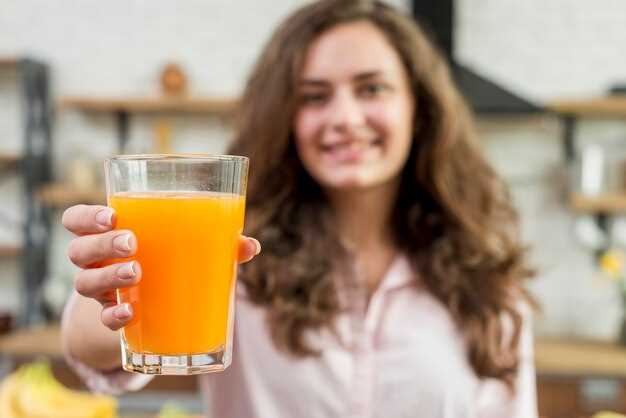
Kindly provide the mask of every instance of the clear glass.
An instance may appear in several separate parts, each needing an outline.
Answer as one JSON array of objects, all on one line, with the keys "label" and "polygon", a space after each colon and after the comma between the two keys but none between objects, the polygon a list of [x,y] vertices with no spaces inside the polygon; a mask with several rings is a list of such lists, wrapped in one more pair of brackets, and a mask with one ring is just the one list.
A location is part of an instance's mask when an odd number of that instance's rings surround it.
[{"label": "clear glass", "polygon": [[119,289],[117,293],[118,303],[129,303],[133,310],[133,319],[121,332],[122,361],[124,370],[147,374],[170,375],[185,375],[226,370],[231,361],[235,282],[237,266],[238,241],[243,229],[248,163],[247,157],[200,155],[127,155],[106,159],[105,168],[108,205],[116,210],[116,229],[132,230],[137,238],[138,252],[131,258],[110,260],[108,264],[134,259],[141,264],[142,277],[139,283],[131,287]]}]

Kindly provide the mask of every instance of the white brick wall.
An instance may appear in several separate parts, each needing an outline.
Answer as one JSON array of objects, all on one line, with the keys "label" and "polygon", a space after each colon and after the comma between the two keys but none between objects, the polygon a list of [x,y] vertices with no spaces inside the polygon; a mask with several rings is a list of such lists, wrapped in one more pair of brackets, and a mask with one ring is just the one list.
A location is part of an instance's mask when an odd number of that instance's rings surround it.
[{"label": "white brick wall", "polygon": [[[276,23],[303,0],[254,1],[250,0],[170,1],[113,0],[108,2],[88,0],[59,3],[33,0],[4,0],[0,9],[0,55],[32,54],[49,62],[53,70],[53,96],[92,94],[113,95],[147,95],[156,91],[158,69],[167,59],[179,60],[187,70],[193,90],[196,94],[236,95],[260,47]],[[456,55],[462,62],[506,86],[539,102],[563,97],[600,95],[614,81],[626,79],[626,3],[622,0],[599,0],[592,2],[564,0],[457,0]],[[517,203],[522,212],[525,236],[534,247],[533,258],[541,270],[541,277],[530,286],[544,304],[544,316],[538,322],[539,333],[574,333],[590,336],[611,336],[621,309],[614,289],[594,280],[590,253],[576,244],[571,235],[572,217],[564,207],[557,174],[562,167],[558,123],[549,118],[480,121],[486,154],[511,185]],[[57,172],[62,178],[73,155],[82,152],[99,160],[115,150],[114,122],[110,116],[89,116],[67,111],[57,114],[54,132]],[[177,151],[221,152],[229,135],[228,128],[206,117],[172,117]],[[0,150],[20,148],[18,94],[10,74],[0,73]],[[52,259],[55,282],[60,290],[71,281],[72,269],[63,258],[68,235],[57,227]],[[626,139],[626,123],[586,122],[579,133],[583,139]],[[0,306],[14,307],[16,264],[0,261]],[[153,118],[143,117],[133,119],[130,150],[146,151],[152,136]],[[17,186],[7,182],[0,191],[6,197],[8,187],[16,194]],[[19,215],[19,205],[1,201]],[[396,4],[407,7],[408,0],[395,0]]]},{"label": "white brick wall", "polygon": [[457,55],[460,60],[523,93],[538,100],[546,100],[571,96],[602,95],[611,83],[620,80],[626,84],[626,55],[624,49],[626,42],[626,3],[622,0],[575,1],[570,0],[457,0],[457,12],[458,30],[455,38],[458,44]]}]

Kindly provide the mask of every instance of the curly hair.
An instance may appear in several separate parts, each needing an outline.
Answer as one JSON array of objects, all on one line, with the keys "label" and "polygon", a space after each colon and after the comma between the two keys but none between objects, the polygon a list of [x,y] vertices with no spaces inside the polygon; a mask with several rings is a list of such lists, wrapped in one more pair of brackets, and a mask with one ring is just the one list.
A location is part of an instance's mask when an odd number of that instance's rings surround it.
[{"label": "curly hair", "polygon": [[[446,62],[413,20],[383,3],[363,0],[322,0],[303,7],[286,19],[273,34],[252,71],[242,99],[236,138],[229,152],[251,157],[250,176],[248,183],[247,233],[260,239],[264,247],[263,256],[243,267],[241,278],[252,301],[266,308],[272,337],[277,346],[297,355],[313,355],[317,352],[307,344],[304,332],[330,326],[342,309],[338,293],[342,277],[349,276],[351,255],[340,243],[328,203],[320,188],[304,169],[296,154],[294,143],[293,120],[297,109],[296,86],[309,45],[323,32],[337,25],[357,21],[370,21],[388,40],[400,56],[414,92],[415,110],[411,151],[402,173],[401,187],[392,218],[395,243],[409,259],[419,281],[447,308],[466,340],[468,360],[477,376],[498,378],[512,388],[519,362],[517,351],[522,323],[520,301],[535,305],[522,283],[534,274],[527,265],[524,247],[520,243],[517,215],[511,204],[508,190],[482,156],[476,142],[472,116],[466,104],[452,82]],[[507,338],[504,317],[512,324],[512,332]]]}]

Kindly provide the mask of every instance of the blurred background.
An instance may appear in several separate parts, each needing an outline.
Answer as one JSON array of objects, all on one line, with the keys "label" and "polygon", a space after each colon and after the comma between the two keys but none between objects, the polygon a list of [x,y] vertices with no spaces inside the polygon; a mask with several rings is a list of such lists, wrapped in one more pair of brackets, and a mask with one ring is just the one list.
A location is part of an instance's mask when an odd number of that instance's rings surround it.
[{"label": "blurred background", "polygon": [[[102,203],[104,199],[102,160],[115,153],[173,152],[223,153],[233,132],[233,115],[250,67],[277,22],[305,1],[279,0],[268,2],[211,0],[178,2],[129,0],[104,2],[91,0],[63,4],[28,0],[4,0],[0,6],[0,350],[2,376],[20,364],[42,356],[50,361],[56,376],[68,387],[81,387],[61,359],[56,322],[72,286],[74,270],[65,255],[70,236],[59,224],[63,209],[75,203]],[[626,413],[626,350],[624,256],[626,237],[626,4],[619,0],[576,1],[566,0],[448,0],[435,2],[396,0],[390,2],[425,23],[450,60],[456,81],[476,113],[481,141],[485,154],[509,186],[522,220],[524,238],[540,275],[528,286],[543,308],[535,319],[536,349],[540,411],[546,417],[586,417],[604,408]],[[202,412],[195,385],[190,379],[160,378],[145,391],[120,398],[123,413],[151,414],[160,409],[165,400],[175,400],[192,412]]]}]

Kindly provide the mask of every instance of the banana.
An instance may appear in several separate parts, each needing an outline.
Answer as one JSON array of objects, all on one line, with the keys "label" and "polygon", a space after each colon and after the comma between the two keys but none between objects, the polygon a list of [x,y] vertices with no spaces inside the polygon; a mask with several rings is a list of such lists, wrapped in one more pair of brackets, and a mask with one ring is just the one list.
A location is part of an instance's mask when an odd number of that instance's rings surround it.
[{"label": "banana", "polygon": [[11,375],[6,377],[0,386],[0,417],[5,418],[24,418],[24,417],[17,408],[17,395],[20,389],[20,383],[19,378],[15,375]]},{"label": "banana", "polygon": [[23,366],[7,378],[3,384],[0,393],[0,418],[117,418],[117,404],[115,398],[102,395],[94,395],[83,392],[74,391],[66,388],[53,377],[49,364],[40,362]]},{"label": "banana", "polygon": [[164,404],[159,412],[158,418],[185,418],[189,417],[184,409],[173,403],[168,402]]},{"label": "banana", "polygon": [[626,416],[624,415],[608,411],[602,411],[597,413],[591,418],[626,418]]}]

